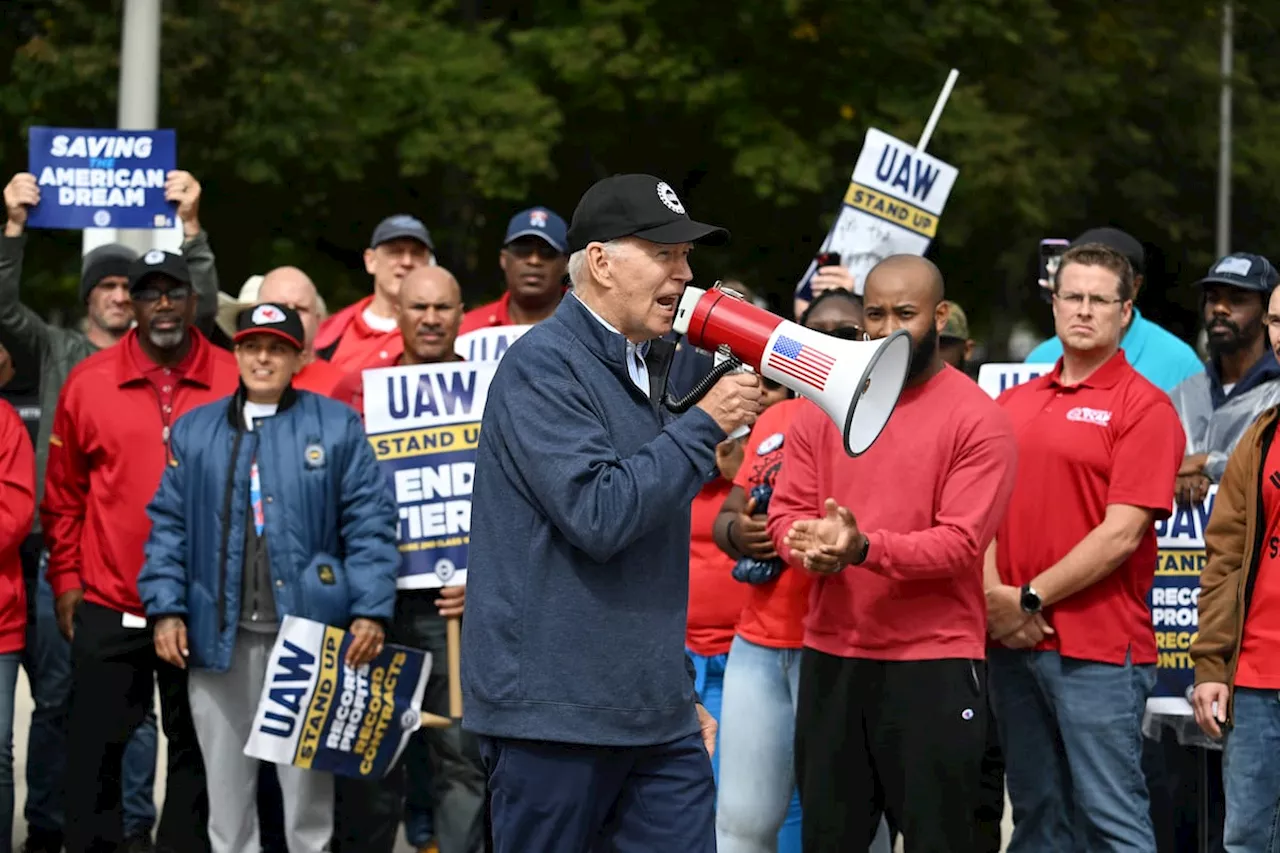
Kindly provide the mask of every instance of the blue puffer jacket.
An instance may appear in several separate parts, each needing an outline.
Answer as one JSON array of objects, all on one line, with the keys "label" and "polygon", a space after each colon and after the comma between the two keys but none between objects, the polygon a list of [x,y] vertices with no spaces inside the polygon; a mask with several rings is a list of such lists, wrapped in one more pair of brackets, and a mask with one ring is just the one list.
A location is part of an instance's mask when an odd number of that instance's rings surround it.
[{"label": "blue puffer jacket", "polygon": [[344,628],[358,616],[388,622],[392,617],[400,556],[397,549],[397,511],[388,481],[378,465],[356,412],[344,404],[308,392],[287,390],[276,415],[257,422],[253,432],[243,427],[243,387],[231,398],[195,409],[175,422],[171,436],[172,460],[147,511],[153,524],[137,586],[149,619],[180,615],[186,622],[191,666],[225,672],[230,666],[239,617],[252,459],[258,458],[269,561],[278,616],[295,615]]}]

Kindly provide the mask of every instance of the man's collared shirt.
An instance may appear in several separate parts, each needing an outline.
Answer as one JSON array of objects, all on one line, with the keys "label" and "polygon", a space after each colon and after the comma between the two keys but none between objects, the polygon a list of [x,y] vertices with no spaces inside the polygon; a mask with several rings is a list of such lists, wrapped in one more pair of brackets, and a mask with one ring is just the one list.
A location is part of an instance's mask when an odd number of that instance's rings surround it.
[{"label": "man's collared shirt", "polygon": [[[626,340],[626,362],[630,378],[646,397],[650,395],[650,380],[647,366],[644,359],[649,347],[648,341],[638,344]],[[622,334],[575,294],[574,298],[580,302],[592,317],[612,333],[620,335]]]}]

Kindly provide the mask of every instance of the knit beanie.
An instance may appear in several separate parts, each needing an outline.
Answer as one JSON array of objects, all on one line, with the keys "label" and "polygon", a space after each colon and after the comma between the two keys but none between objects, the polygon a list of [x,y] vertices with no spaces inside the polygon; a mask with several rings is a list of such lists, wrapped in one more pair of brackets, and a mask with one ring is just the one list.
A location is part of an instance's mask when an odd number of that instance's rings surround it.
[{"label": "knit beanie", "polygon": [[110,276],[129,276],[130,265],[139,257],[135,251],[124,245],[112,243],[95,248],[83,257],[80,290],[81,303],[86,303],[91,292],[103,278]]}]

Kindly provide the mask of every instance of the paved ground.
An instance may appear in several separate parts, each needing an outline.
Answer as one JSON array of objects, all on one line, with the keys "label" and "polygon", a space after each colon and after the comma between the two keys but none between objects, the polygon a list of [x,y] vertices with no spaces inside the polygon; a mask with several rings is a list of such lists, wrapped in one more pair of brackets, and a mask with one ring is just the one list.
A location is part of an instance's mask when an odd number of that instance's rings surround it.
[{"label": "paved ground", "polygon": [[[20,669],[15,707],[14,738],[14,794],[15,798],[14,849],[19,849],[26,836],[26,825],[22,812],[26,789],[25,778],[25,769],[27,757],[27,733],[32,707],[30,693],[24,672]],[[157,778],[157,797],[159,802],[164,790],[165,742],[162,733],[160,739]],[[414,853],[414,849],[401,836],[395,853]],[[1007,842],[1012,827],[1007,806],[1003,832]],[[902,846],[900,842],[896,853],[902,853]]]}]

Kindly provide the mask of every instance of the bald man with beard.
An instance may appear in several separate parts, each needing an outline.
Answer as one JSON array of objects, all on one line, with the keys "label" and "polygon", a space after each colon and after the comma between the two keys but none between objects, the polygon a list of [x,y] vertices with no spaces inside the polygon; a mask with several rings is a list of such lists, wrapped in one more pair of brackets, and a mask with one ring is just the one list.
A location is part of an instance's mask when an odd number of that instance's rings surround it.
[{"label": "bald man with beard", "polygon": [[[386,779],[371,781],[337,778],[337,824],[335,852],[392,853],[408,776],[411,801],[422,785],[430,785],[434,827],[440,853],[480,853],[484,839],[485,777],[475,736],[456,725],[443,729],[422,729],[412,737],[403,759]],[[403,342],[403,353],[383,366],[434,364],[461,360],[454,348],[463,316],[461,289],[454,276],[442,267],[420,267],[406,274],[393,307]],[[423,711],[448,716],[446,619],[462,616],[465,599],[464,585],[433,589],[399,589],[388,641],[428,651],[432,656],[432,669],[424,695]],[[363,412],[362,374],[352,373],[336,394]]]},{"label": "bald man with beard", "polygon": [[266,302],[282,304],[296,311],[302,320],[305,336],[302,368],[293,379],[294,388],[336,398],[335,390],[346,376],[346,372],[327,361],[316,357],[314,346],[320,320],[321,304],[317,289],[307,274],[297,267],[283,266],[272,270],[265,275],[259,289],[256,302],[260,304]]},{"label": "bald man with beard", "polygon": [[950,853],[972,849],[979,776],[987,725],[983,559],[1013,491],[1016,442],[1009,418],[975,383],[942,360],[937,340],[948,319],[941,273],[931,262],[915,256],[890,256],[871,270],[864,291],[864,328],[874,340],[906,328],[915,344],[907,382],[887,426],[871,449],[855,459],[844,453],[840,428],[814,405],[798,411],[787,439],[788,455],[775,486],[767,525],[780,556],[795,570],[817,574],[806,624],[796,719],[796,774],[801,799],[804,853],[837,853],[868,848],[883,813],[904,837],[907,853]]}]

